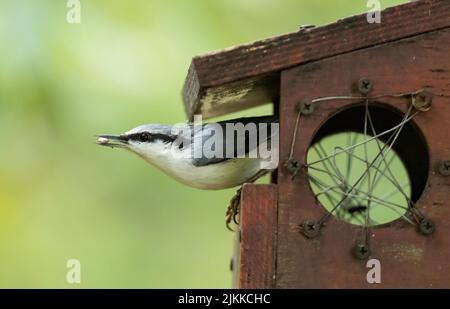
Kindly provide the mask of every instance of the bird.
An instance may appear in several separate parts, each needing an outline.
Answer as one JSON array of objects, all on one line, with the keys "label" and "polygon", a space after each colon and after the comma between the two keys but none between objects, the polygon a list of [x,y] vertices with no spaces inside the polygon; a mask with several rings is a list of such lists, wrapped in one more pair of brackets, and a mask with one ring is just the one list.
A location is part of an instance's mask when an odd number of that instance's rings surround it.
[{"label": "bird", "polygon": [[[124,149],[134,153],[172,178],[188,186],[205,190],[219,190],[241,186],[246,183],[251,183],[278,167],[278,154],[279,124],[278,117],[271,116],[247,117],[227,120],[219,122],[201,123],[189,122],[175,125],[161,124],[151,124],[141,125],[119,135],[102,134],[97,136],[97,144],[108,147]],[[229,204],[226,214],[226,226],[230,229],[229,225],[232,219],[238,225],[239,204],[241,189],[239,189]]]}]

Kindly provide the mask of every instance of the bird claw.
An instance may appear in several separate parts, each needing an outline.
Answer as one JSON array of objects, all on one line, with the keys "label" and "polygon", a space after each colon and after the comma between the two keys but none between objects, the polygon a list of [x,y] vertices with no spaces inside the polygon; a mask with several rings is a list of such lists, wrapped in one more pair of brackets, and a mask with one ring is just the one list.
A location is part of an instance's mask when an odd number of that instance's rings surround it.
[{"label": "bird claw", "polygon": [[240,210],[241,189],[239,189],[230,201],[226,213],[226,225],[227,229],[233,232],[235,231],[229,226],[232,221],[235,225],[239,225],[239,221],[238,219],[240,211]]}]

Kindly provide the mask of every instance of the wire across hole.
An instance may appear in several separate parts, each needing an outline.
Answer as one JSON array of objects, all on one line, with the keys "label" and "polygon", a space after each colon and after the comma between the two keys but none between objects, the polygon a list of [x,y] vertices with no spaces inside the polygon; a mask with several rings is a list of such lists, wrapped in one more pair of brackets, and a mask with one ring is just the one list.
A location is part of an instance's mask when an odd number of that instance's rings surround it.
[{"label": "wire across hole", "polygon": [[311,188],[318,201],[331,215],[349,223],[368,227],[381,225],[400,219],[410,220],[407,215],[410,206],[418,200],[424,189],[428,176],[429,164],[428,149],[422,134],[412,120],[412,110],[405,114],[383,104],[367,102],[355,105],[338,113],[327,121],[316,134],[307,154],[307,170]]}]

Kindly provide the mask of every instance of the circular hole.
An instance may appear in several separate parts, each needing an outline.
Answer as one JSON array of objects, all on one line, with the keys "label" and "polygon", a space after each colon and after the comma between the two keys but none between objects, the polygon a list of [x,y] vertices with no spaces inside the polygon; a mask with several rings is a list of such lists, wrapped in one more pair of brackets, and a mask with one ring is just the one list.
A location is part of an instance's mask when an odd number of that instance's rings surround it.
[{"label": "circular hole", "polygon": [[397,136],[395,128],[402,122],[404,114],[390,106],[377,103],[370,103],[367,115],[371,117],[366,119],[366,107],[365,103],[354,105],[337,113],[325,122],[316,133],[307,153],[308,174],[311,188],[321,205],[339,219],[355,225],[377,226],[391,222],[405,215],[412,202],[417,202],[426,186],[429,168],[428,148],[422,134],[413,121],[406,122]]}]

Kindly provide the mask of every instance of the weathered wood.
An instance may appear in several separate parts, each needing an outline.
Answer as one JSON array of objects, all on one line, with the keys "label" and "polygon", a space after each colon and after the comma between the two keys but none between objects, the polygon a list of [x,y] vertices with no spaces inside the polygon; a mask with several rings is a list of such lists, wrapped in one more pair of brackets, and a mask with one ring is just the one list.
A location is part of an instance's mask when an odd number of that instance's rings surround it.
[{"label": "weathered wood", "polygon": [[[278,185],[279,190],[276,287],[282,288],[450,288],[450,201],[448,197],[450,177],[443,177],[436,172],[436,167],[440,161],[450,159],[449,125],[450,113],[450,28],[410,38],[346,54],[304,65],[284,71],[281,78],[280,122],[280,157],[282,161],[288,157],[295,121],[295,109],[298,103],[308,99],[331,96],[356,95],[354,86],[360,78],[365,77],[371,80],[374,86],[372,95],[391,94],[412,92],[425,87],[434,92],[448,97],[434,96],[432,110],[417,116],[414,121],[425,137],[430,158],[430,168],[426,187],[417,204],[418,208],[436,223],[436,233],[427,237],[419,234],[416,229],[400,220],[373,229],[370,235],[371,257],[381,261],[382,284],[368,284],[366,280],[367,269],[365,263],[352,257],[351,250],[361,235],[361,228],[334,218],[330,219],[317,238],[308,239],[298,232],[297,225],[307,220],[318,220],[326,211],[316,202],[305,174],[300,174],[293,182],[286,168],[279,168]],[[339,100],[318,104],[313,114],[302,118],[294,156],[301,163],[305,163],[308,148],[320,126],[330,117],[354,102]],[[408,98],[386,98],[378,99],[383,103],[403,111],[408,107]],[[411,157],[416,156],[416,150],[407,148]],[[423,1],[423,5],[431,2]]]},{"label": "weathered wood", "polygon": [[191,110],[190,105],[185,105],[186,111],[190,119],[196,114],[200,114],[206,119],[242,110],[266,103],[274,102],[278,97],[279,93],[279,74],[266,74],[268,75],[255,78],[250,78],[243,81],[234,82],[221,86],[209,88],[204,88],[201,93],[194,91],[198,88],[198,83],[194,88],[184,87],[190,92],[184,94],[185,101],[201,101],[201,105],[196,105],[197,110]]},{"label": "weathered wood", "polygon": [[235,276],[234,286],[241,288],[271,288],[274,286],[275,270],[276,233],[277,223],[277,189],[275,185],[250,184],[245,184],[242,190],[240,228],[237,239],[239,250],[235,256],[236,261],[239,266],[235,271]]},{"label": "weathered wood", "polygon": [[194,113],[201,113],[208,117],[216,116],[278,99],[279,75],[282,70],[310,62],[365,48],[440,29],[450,27],[450,0],[423,0],[386,9],[382,13],[382,22],[378,24],[369,24],[365,14],[347,18],[326,26],[291,33],[277,37],[256,42],[196,57],[192,61],[183,91],[183,97],[187,114],[191,118]]}]

